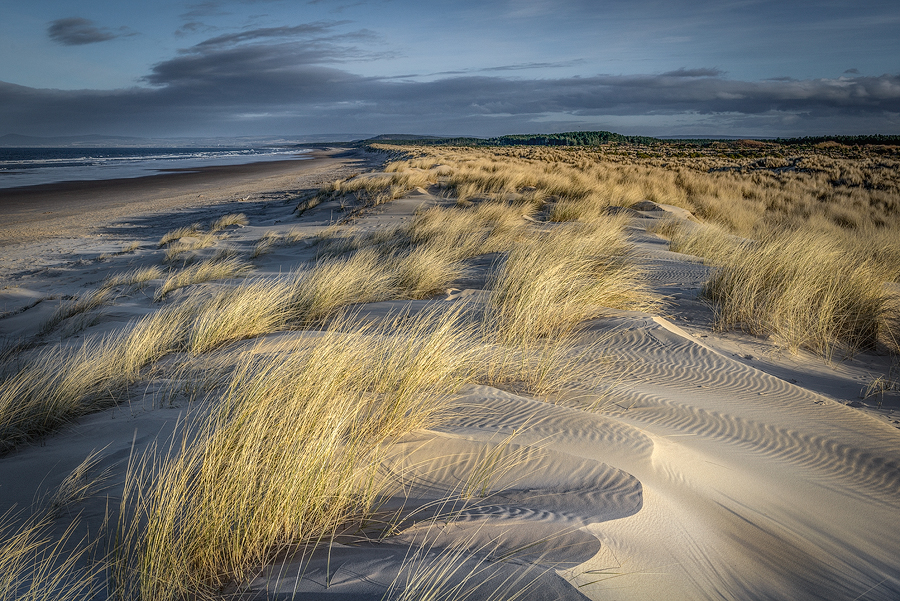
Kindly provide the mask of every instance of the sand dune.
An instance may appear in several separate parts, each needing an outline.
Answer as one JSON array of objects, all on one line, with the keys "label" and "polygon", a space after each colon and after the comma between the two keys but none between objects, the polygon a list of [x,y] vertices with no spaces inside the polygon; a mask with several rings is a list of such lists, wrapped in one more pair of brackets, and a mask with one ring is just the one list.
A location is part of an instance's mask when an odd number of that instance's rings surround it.
[{"label": "sand dune", "polygon": [[[450,416],[433,428],[402,435],[380,467],[381,475],[396,482],[398,493],[384,502],[383,512],[402,511],[404,517],[386,539],[364,541],[349,536],[322,550],[267,566],[242,591],[272,599],[380,599],[393,583],[426,564],[444,565],[446,582],[487,581],[471,598],[490,598],[491,591],[528,589],[527,599],[899,599],[900,591],[900,431],[886,420],[849,406],[847,392],[874,375],[886,359],[867,355],[834,367],[809,354],[786,356],[769,341],[712,330],[712,310],[696,297],[711,270],[695,257],[669,252],[664,241],[645,230],[659,216],[686,218],[682,211],[644,211],[629,225],[636,258],[655,292],[669,301],[661,315],[613,310],[586,325],[581,358],[604,383],[597,411],[563,394],[555,403],[485,385],[467,385],[452,401]],[[122,474],[127,456],[170,434],[188,405],[160,406],[153,385],[131,393],[132,404],[83,418],[37,443],[0,457],[0,509],[25,505],[61,480],[92,449],[103,449],[103,465]],[[11,338],[33,334],[52,309],[51,291],[69,295],[126,263],[147,264],[160,260],[147,233],[139,254],[108,265],[86,259],[103,251],[102,242],[68,248],[74,260],[54,263],[55,249],[39,245],[4,248],[23,262],[30,252],[39,268],[6,274],[6,283],[20,288],[5,294],[0,333]],[[228,245],[249,251],[264,232],[298,227],[311,236],[330,225],[336,206],[325,204],[292,218],[292,206],[264,202],[251,213],[250,225],[229,234]],[[484,303],[485,293],[471,286],[484,281],[489,262],[471,262],[467,274],[444,294],[424,301],[389,300],[358,308],[373,321],[397,309],[452,308],[459,303]],[[447,202],[422,188],[409,197],[358,217],[352,226],[362,233],[408,221],[421,204]],[[151,292],[120,299],[77,336],[109,331],[155,308]],[[255,262],[256,275],[276,277],[317,256],[311,243],[276,247]],[[108,502],[101,496],[85,501],[79,511],[95,527]],[[261,353],[289,337],[316,334],[273,334],[253,348]],[[106,492],[113,504],[122,493],[118,484]],[[426,552],[410,551],[425,542]]]}]

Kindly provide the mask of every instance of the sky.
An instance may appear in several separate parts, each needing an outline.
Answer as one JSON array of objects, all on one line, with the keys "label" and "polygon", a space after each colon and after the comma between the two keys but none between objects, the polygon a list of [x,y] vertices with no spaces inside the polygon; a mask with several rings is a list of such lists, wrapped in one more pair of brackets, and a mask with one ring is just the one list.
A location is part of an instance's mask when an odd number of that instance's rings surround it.
[{"label": "sky", "polygon": [[293,136],[334,133],[401,133],[487,136],[584,130],[607,130],[630,135],[759,137],[834,134],[900,134],[900,3],[895,0],[467,0],[432,2],[428,0],[143,0],[4,0],[0,13],[0,134],[51,136],[95,134],[144,137]]}]

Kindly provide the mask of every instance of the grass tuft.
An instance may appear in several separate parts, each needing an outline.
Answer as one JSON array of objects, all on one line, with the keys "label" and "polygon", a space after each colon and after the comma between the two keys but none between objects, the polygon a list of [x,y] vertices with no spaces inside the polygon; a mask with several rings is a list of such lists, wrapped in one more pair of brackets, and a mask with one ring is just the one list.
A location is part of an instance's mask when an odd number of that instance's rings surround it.
[{"label": "grass tuft", "polygon": [[335,320],[328,332],[288,340],[273,348],[263,348],[243,354],[220,405],[207,420],[191,429],[197,435],[171,455],[150,455],[132,465],[127,484],[113,575],[120,597],[164,600],[209,595],[228,583],[246,581],[257,569],[288,549],[322,540],[335,531],[363,521],[387,492],[377,469],[392,437],[433,424],[444,402],[467,378],[474,355],[469,341],[474,328],[461,328],[456,312],[431,312],[367,327],[345,317]]},{"label": "grass tuft", "polygon": [[137,380],[143,367],[171,352],[183,348],[186,342],[188,324],[194,309],[188,306],[177,306],[157,311],[138,321],[124,331],[108,337],[87,339],[80,347],[74,348],[59,346],[38,350],[0,367],[0,454],[57,428],[77,417],[113,405],[122,390]]},{"label": "grass tuft", "polygon": [[789,232],[775,235],[720,258],[719,267],[704,288],[703,293],[717,304],[717,327],[742,329],[756,335],[771,336],[792,350],[806,348],[830,358],[839,350],[849,353],[873,346],[888,319],[889,298],[884,285],[885,271],[868,259],[847,252],[846,248],[832,237],[809,232]]},{"label": "grass tuft", "polygon": [[210,233],[216,233],[231,226],[246,226],[249,222],[245,214],[241,213],[233,213],[224,215],[210,224]]},{"label": "grass tuft", "polygon": [[63,321],[77,315],[83,314],[109,303],[116,297],[116,293],[109,286],[105,286],[98,289],[87,292],[77,296],[72,299],[61,304],[51,316],[43,325],[41,329],[42,334],[47,334]]},{"label": "grass tuft", "polygon": [[194,223],[194,224],[172,230],[163,235],[163,236],[158,243],[159,248],[165,246],[184,237],[190,237],[195,235],[200,231],[202,227],[200,223]]},{"label": "grass tuft", "polygon": [[186,253],[211,247],[218,244],[219,238],[213,234],[209,233],[201,234],[179,238],[177,242],[168,246],[165,251],[164,262],[168,263],[172,263],[179,260]]},{"label": "grass tuft", "polygon": [[228,258],[220,260],[213,258],[184,268],[170,275],[156,291],[154,300],[158,302],[162,300],[172,291],[195,284],[216,280],[228,279],[243,276],[251,270],[253,266],[237,258]]},{"label": "grass tuft", "polygon": [[74,550],[70,549],[77,521],[73,521],[61,536],[54,536],[52,514],[45,512],[37,517],[33,517],[16,526],[12,515],[8,512],[0,518],[0,599],[23,601],[72,601],[93,598],[99,589],[97,576],[79,565],[90,549],[87,545],[77,544]]},{"label": "grass tuft", "polygon": [[106,289],[121,286],[125,286],[130,289],[134,288],[141,289],[151,280],[160,279],[165,276],[163,272],[157,265],[145,268],[139,268],[131,271],[110,276],[104,281],[101,289]]},{"label": "grass tuft", "polygon": [[599,316],[607,308],[646,310],[654,306],[640,272],[628,258],[622,230],[626,221],[620,218],[610,218],[594,225],[578,224],[562,225],[515,246],[492,278],[490,308],[486,319],[502,344],[515,345],[543,338],[564,338],[572,333],[582,321]]}]

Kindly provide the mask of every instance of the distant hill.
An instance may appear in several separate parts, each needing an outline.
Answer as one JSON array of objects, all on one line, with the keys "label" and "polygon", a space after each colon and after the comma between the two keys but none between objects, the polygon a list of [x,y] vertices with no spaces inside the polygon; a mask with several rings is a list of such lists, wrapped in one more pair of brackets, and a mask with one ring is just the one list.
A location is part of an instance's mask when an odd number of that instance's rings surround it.
[{"label": "distant hill", "polygon": [[423,145],[475,146],[489,147],[521,145],[550,146],[596,146],[609,143],[619,143],[649,146],[657,144],[673,144],[681,146],[698,146],[702,147],[719,144],[750,146],[770,144],[795,145],[812,145],[826,143],[834,143],[849,146],[891,146],[900,145],[900,135],[849,135],[815,136],[791,138],[738,138],[722,136],[704,137],[660,138],[644,136],[630,136],[607,131],[580,131],[548,134],[516,134],[489,138],[420,136],[405,134],[385,134],[359,141],[364,144],[372,142]]},{"label": "distant hill", "polygon": [[889,135],[876,134],[872,135],[844,135],[822,136],[812,136],[792,138],[777,138],[775,141],[781,144],[790,145],[811,145],[832,142],[848,146],[857,146],[880,145],[893,146],[900,145],[900,135]]},{"label": "distant hill", "polygon": [[524,145],[547,146],[592,146],[612,142],[640,144],[662,143],[661,139],[643,136],[628,136],[606,131],[589,131],[587,132],[569,132],[549,134],[518,134],[489,138],[418,136],[406,134],[383,134],[363,141],[367,143],[377,142],[388,143],[395,142],[425,145],[486,146],[505,146]]},{"label": "distant hill", "polygon": [[430,140],[434,140],[449,139],[449,138],[438,136],[408,134],[381,134],[376,136],[364,139],[367,142],[392,141],[407,141]]}]

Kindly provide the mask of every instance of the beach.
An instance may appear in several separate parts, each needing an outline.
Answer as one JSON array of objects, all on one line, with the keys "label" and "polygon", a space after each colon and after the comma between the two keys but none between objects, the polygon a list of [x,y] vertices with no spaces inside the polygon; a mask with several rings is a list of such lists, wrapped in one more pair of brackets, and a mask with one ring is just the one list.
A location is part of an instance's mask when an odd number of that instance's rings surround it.
[{"label": "beach", "polygon": [[[496,198],[447,186],[447,157],[382,170],[385,153],[331,149],[313,153],[313,158],[139,178],[1,190],[0,336],[24,363],[55,347],[102,356],[113,337],[158,314],[178,337],[128,375],[106,375],[102,395],[86,384],[94,410],[71,413],[50,429],[23,435],[0,456],[0,511],[37,509],[96,450],[89,472],[105,474],[103,482],[57,509],[50,530],[57,536],[77,517],[77,533],[116,533],[139,553],[148,545],[121,515],[149,516],[180,499],[173,513],[199,524],[215,502],[230,509],[281,496],[292,499],[305,473],[335,471],[325,491],[268,514],[238,516],[209,538],[265,541],[233,562],[204,593],[258,599],[402,599],[424,590],[439,598],[614,599],[897,599],[900,589],[900,393],[888,387],[867,396],[872,383],[893,373],[895,359],[881,342],[835,360],[764,337],[716,327],[716,308],[701,292],[715,270],[699,256],[672,251],[660,224],[699,228],[703,222],[681,206],[646,200],[612,205],[581,221],[550,218],[563,202],[529,183]],[[602,290],[570,288],[552,304],[544,287],[529,318],[508,314],[496,289],[513,290],[513,260],[526,265],[519,286],[537,282],[574,256],[591,258],[590,278],[610,277]],[[311,520],[304,510],[325,497],[354,506],[312,534],[286,525]],[[158,550],[176,549],[157,574],[171,574],[194,543],[177,537],[192,527],[185,521]],[[136,475],[140,457],[173,482],[165,491]],[[175,481],[176,468],[202,474],[216,458],[207,487]],[[325,443],[309,446],[316,422],[341,440],[333,457]],[[91,308],[59,312],[104,288],[112,291]],[[199,265],[232,267],[227,274],[200,280]],[[219,406],[241,407],[250,409],[206,422]],[[324,300],[311,292],[330,283],[347,284]],[[154,592],[162,599],[189,591],[170,583]],[[347,448],[358,448],[361,464],[344,465]],[[143,564],[126,553],[118,575]],[[157,463],[168,452],[196,463]],[[204,330],[206,317],[234,329]],[[323,409],[312,419],[303,411],[321,401]],[[611,293],[617,277],[632,288]],[[133,274],[157,268],[144,282]],[[309,372],[310,385],[292,379]],[[111,279],[128,272],[131,284]]]},{"label": "beach", "polygon": [[177,207],[185,208],[238,199],[269,191],[297,192],[297,176],[310,177],[307,187],[318,186],[316,176],[334,167],[342,161],[340,150],[321,150],[311,153],[311,159],[274,161],[240,165],[200,167],[178,171],[170,171],[138,178],[65,182],[15,188],[0,189],[0,203],[4,216],[0,229],[0,245],[4,245],[64,235],[82,235],[96,224],[125,216],[134,216]]}]

